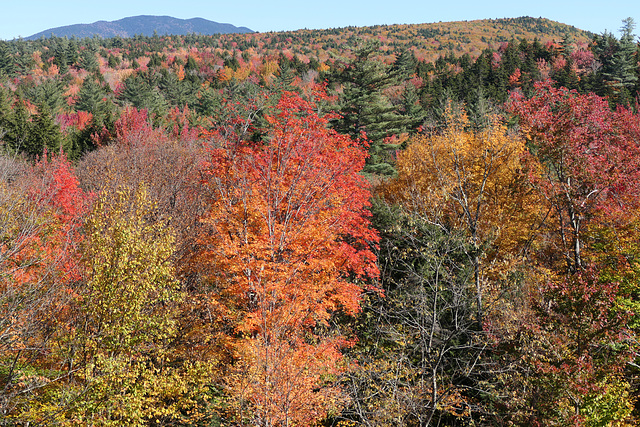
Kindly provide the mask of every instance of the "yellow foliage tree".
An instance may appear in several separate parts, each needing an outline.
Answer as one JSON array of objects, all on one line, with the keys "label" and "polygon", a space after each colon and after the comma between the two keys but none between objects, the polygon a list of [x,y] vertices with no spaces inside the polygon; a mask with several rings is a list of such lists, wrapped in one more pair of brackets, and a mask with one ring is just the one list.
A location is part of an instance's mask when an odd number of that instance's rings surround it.
[{"label": "yellow foliage tree", "polygon": [[204,395],[206,400],[205,380],[208,376],[207,364],[187,363],[173,360],[170,349],[177,330],[177,303],[181,298],[171,259],[174,251],[174,234],[158,216],[156,206],[149,200],[145,187],[141,186],[135,191],[122,187],[113,194],[103,193],[97,200],[85,226],[86,238],[84,249],[87,277],[87,284],[79,305],[83,324],[72,339],[79,354],[74,383],[60,394],[73,400],[69,410],[57,421],[63,424],[119,425],[142,426],[150,422],[171,423],[189,413],[196,417]]},{"label": "yellow foliage tree", "polygon": [[487,127],[481,130],[471,130],[469,121],[462,108],[449,105],[446,112],[446,128],[441,134],[433,136],[419,135],[413,138],[404,152],[399,153],[397,161],[398,177],[383,184],[379,191],[387,201],[401,205],[408,211],[447,230],[461,229],[467,231],[473,253],[468,254],[473,259],[478,324],[483,322],[483,298],[488,274],[497,272],[486,268],[494,263],[516,258],[521,244],[531,238],[530,228],[537,210],[532,208],[534,197],[523,178],[525,146],[523,139],[510,133],[497,117],[492,119]]}]

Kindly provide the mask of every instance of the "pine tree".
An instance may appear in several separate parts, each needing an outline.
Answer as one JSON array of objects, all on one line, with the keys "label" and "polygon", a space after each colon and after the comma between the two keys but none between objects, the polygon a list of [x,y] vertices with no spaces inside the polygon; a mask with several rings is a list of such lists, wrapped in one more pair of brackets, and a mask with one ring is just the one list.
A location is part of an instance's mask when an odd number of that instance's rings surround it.
[{"label": "pine tree", "polygon": [[86,78],[78,94],[78,99],[75,106],[77,111],[83,111],[90,112],[95,115],[102,108],[103,100],[106,95],[102,87],[92,78]]},{"label": "pine tree", "polygon": [[565,34],[562,40],[561,45],[561,51],[562,55],[568,58],[570,56],[574,49],[574,40],[571,34]]},{"label": "pine tree", "polygon": [[187,59],[187,61],[185,65],[185,70],[190,71],[194,71],[194,72],[198,70],[198,66],[194,58],[190,55],[189,55]]},{"label": "pine tree", "polygon": [[414,130],[421,125],[425,118],[426,114],[420,103],[418,93],[414,85],[410,84],[407,84],[403,93],[403,113],[408,119],[407,126],[408,130]]},{"label": "pine tree", "polygon": [[370,41],[355,50],[355,58],[351,61],[344,63],[337,76],[336,80],[343,85],[344,91],[337,111],[343,116],[332,123],[333,128],[337,131],[355,138],[360,138],[364,132],[370,144],[369,155],[365,168],[366,172],[389,175],[395,173],[389,161],[388,149],[398,147],[384,144],[383,141],[386,137],[403,132],[409,122],[408,118],[398,113],[398,108],[394,106],[384,94],[384,89],[398,84],[397,73],[393,73],[389,66],[373,58],[380,47],[379,41]]},{"label": "pine tree", "polygon": [[146,78],[141,74],[134,74],[125,80],[125,88],[120,98],[124,101],[139,109],[146,109],[150,112],[157,114],[161,113],[166,110],[167,104],[157,87],[152,86]]},{"label": "pine tree", "polygon": [[54,79],[48,79],[37,85],[32,87],[28,90],[25,89],[24,94],[31,102],[37,105],[46,103],[49,110],[54,113],[59,112],[66,105],[64,97],[65,85],[62,80],[56,78]]},{"label": "pine tree", "polygon": [[283,67],[281,63],[279,72],[274,83],[274,88],[276,92],[288,91],[292,91],[296,90],[293,84],[296,74],[295,68],[288,65]]},{"label": "pine tree", "polygon": [[121,61],[119,58],[111,54],[109,54],[108,59],[108,65],[110,68],[114,68],[114,69],[120,65]]},{"label": "pine tree", "polygon": [[162,62],[160,57],[158,54],[154,54],[150,56],[150,59],[147,65],[149,69],[150,68],[154,68],[158,67],[162,65]]},{"label": "pine tree", "polygon": [[198,103],[198,99],[196,96],[197,90],[200,89],[199,85],[195,85],[186,79],[180,81],[176,73],[170,72],[166,69],[162,69],[158,72],[159,78],[157,83],[159,91],[170,104],[184,108],[185,105],[194,105]]},{"label": "pine tree", "polygon": [[69,46],[68,40],[65,38],[57,38],[57,43],[54,49],[54,58],[53,63],[58,67],[61,74],[67,73],[68,69],[68,63],[67,54]]},{"label": "pine tree", "polygon": [[8,133],[10,125],[12,112],[11,106],[13,99],[12,93],[8,90],[0,86],[0,145],[3,145],[4,137]]},{"label": "pine tree", "polygon": [[399,78],[402,80],[408,79],[416,73],[417,64],[417,60],[412,50],[403,50],[397,57],[393,67],[394,72],[398,73]]},{"label": "pine tree", "polygon": [[5,75],[9,76],[13,75],[16,71],[16,67],[14,59],[8,42],[0,40],[0,75],[4,74]]},{"label": "pine tree", "polygon": [[9,149],[14,152],[18,152],[23,151],[27,143],[31,128],[30,115],[19,92],[12,112],[7,121],[7,131],[5,137],[6,144]]},{"label": "pine tree", "polygon": [[33,117],[33,121],[24,151],[31,156],[35,157],[42,154],[45,148],[51,152],[57,152],[62,151],[62,136],[59,128],[55,123],[52,116],[51,111],[46,103],[42,103],[38,108],[38,113]]},{"label": "pine tree", "polygon": [[80,55],[79,62],[80,67],[88,71],[93,73],[99,71],[99,65],[98,61],[96,57],[96,52],[88,47],[81,51]]},{"label": "pine tree", "polygon": [[624,25],[621,29],[622,35],[618,43],[618,47],[612,58],[605,76],[610,83],[618,97],[621,101],[626,103],[624,99],[630,97],[629,91],[635,84],[638,79],[637,73],[637,60],[636,56],[637,46],[633,32],[635,25],[634,19],[630,17],[623,20]]},{"label": "pine tree", "polygon": [[561,86],[571,89],[577,89],[579,84],[579,78],[574,69],[573,64],[573,60],[569,57],[567,57],[565,66],[553,74],[554,80]]}]

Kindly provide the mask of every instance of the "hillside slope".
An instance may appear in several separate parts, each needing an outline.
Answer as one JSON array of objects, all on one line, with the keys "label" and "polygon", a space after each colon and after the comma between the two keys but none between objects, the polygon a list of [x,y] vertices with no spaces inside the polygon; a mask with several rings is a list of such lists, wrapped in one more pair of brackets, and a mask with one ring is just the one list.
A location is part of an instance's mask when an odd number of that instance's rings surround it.
[{"label": "hillside slope", "polygon": [[451,53],[457,57],[467,53],[476,58],[486,48],[497,49],[502,44],[513,40],[527,39],[531,41],[537,38],[542,43],[553,42],[559,44],[565,39],[578,45],[588,43],[595,34],[571,26],[544,18],[519,17],[513,18],[397,25],[381,25],[365,27],[352,27],[318,30],[309,30],[305,29],[296,31],[225,35],[221,37],[221,41],[230,40],[238,44],[238,48],[256,46],[261,50],[266,49],[274,53],[282,51],[317,57],[322,63],[332,57],[345,55],[345,47],[356,46],[359,40],[378,39],[382,44],[381,55],[387,52],[391,55],[399,50],[407,49],[412,50],[417,58],[433,62],[439,57]]}]

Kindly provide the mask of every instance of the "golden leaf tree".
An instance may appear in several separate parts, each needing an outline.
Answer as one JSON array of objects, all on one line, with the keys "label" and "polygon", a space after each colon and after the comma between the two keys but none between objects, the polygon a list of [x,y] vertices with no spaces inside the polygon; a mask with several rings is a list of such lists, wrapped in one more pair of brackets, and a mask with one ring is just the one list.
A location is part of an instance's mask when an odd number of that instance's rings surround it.
[{"label": "golden leaf tree", "polygon": [[474,266],[474,278],[478,324],[483,325],[483,299],[487,282],[487,274],[492,273],[493,263],[517,255],[521,244],[530,238],[532,220],[538,213],[536,209],[530,209],[534,199],[523,174],[526,165],[522,162],[526,148],[521,138],[509,132],[497,117],[492,119],[486,128],[479,130],[471,130],[466,114],[455,106],[448,105],[446,114],[448,124],[442,133],[434,136],[420,135],[413,138],[408,148],[398,155],[397,164],[398,176],[384,184],[380,190],[384,198],[403,207],[414,214],[439,226],[444,230],[464,230],[471,244],[470,255]]}]

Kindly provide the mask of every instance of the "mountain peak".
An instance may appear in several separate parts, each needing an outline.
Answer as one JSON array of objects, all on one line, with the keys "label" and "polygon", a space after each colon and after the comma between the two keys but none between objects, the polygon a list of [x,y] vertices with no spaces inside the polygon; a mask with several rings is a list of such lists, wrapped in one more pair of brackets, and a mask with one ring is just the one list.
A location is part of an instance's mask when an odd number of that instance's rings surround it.
[{"label": "mountain peak", "polygon": [[206,35],[236,33],[249,33],[254,32],[247,27],[237,27],[231,24],[214,22],[200,17],[188,19],[181,19],[168,16],[141,15],[128,17],[113,21],[99,21],[89,24],[78,24],[53,28],[37,33],[26,38],[28,41],[40,38],[53,36],[62,37],[75,37],[80,38],[97,36],[108,38],[117,36],[124,37],[132,37],[136,35],[151,36],[155,33],[162,35],[184,35],[192,33]]}]

